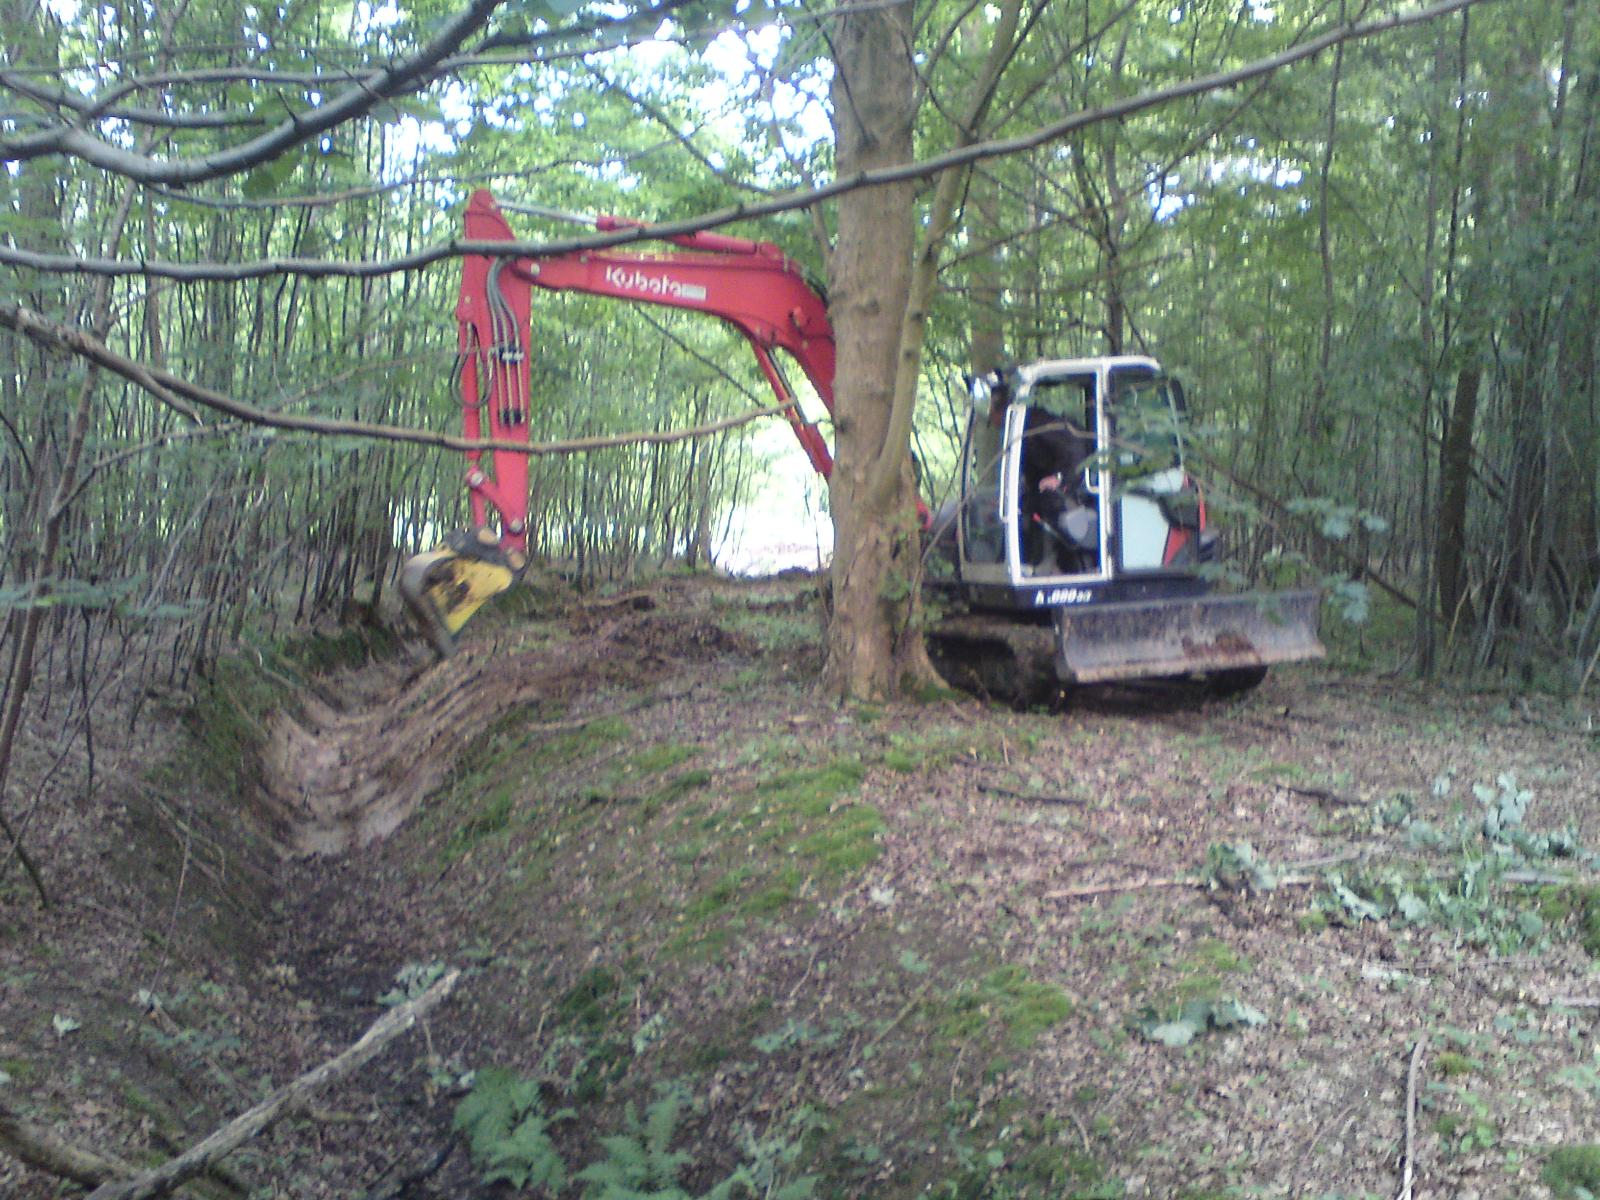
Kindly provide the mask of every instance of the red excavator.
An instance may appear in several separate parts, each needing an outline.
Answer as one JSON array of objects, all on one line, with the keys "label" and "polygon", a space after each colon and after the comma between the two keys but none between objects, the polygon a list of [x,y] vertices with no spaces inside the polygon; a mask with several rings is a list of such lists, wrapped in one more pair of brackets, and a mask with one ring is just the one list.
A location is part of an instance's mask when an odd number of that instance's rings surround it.
[{"label": "red excavator", "polygon": [[[1315,592],[1212,594],[1201,567],[1217,554],[1201,496],[1183,466],[1184,393],[1149,357],[1113,356],[1039,361],[972,380],[957,500],[930,523],[929,586],[951,611],[926,634],[932,657],[952,682],[1015,702],[1032,704],[1065,684],[1154,677],[1201,676],[1225,692],[1259,684],[1269,664],[1321,658]],[[673,249],[609,248],[534,258],[478,256],[465,257],[459,306],[458,369],[466,437],[524,444],[529,440],[531,290],[573,291],[703,312],[725,320],[744,334],[814,470],[827,477],[833,462],[825,437],[803,416],[774,351],[781,349],[798,364],[825,407],[832,411],[835,350],[825,299],[796,263],[771,244],[704,231],[670,238]],[[515,584],[527,564],[528,464],[526,454],[500,450],[467,452],[473,530],[450,533],[438,548],[409,560],[402,572],[401,593],[436,648],[448,655],[461,628],[484,602]],[[515,236],[489,192],[473,194],[464,223],[469,241],[512,241]],[[634,222],[604,216],[593,223],[601,231],[629,228]]]}]

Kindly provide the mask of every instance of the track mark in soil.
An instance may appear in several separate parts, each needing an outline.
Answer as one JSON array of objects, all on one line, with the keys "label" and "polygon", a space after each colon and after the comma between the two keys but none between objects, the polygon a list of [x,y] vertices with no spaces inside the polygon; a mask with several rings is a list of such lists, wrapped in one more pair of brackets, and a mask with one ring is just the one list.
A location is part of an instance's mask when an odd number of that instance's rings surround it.
[{"label": "track mark in soil", "polygon": [[281,848],[289,855],[334,855],[387,837],[445,780],[470,741],[508,711],[541,702],[573,702],[577,705],[602,687],[649,688],[660,664],[668,659],[736,648],[730,634],[710,622],[690,620],[668,613],[632,612],[600,621],[566,640],[506,648],[502,639],[470,643],[450,659],[420,671],[405,663],[381,663],[326,680],[322,696],[306,695],[298,713],[278,713],[271,719],[262,765],[262,802]]}]

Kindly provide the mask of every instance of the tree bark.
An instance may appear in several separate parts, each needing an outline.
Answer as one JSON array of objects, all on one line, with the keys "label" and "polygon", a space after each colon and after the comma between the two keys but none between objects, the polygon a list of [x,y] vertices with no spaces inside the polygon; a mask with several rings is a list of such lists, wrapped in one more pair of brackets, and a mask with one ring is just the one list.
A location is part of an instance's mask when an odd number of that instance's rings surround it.
[{"label": "tree bark", "polygon": [[[842,698],[881,698],[897,691],[906,672],[932,675],[913,618],[919,540],[915,517],[915,490],[909,453],[909,421],[894,421],[904,319],[911,299],[915,185],[902,182],[848,193],[839,199],[837,236],[831,257],[830,306],[838,344],[835,389],[836,459],[828,490],[835,531],[832,575],[833,609],[823,687]],[[834,27],[833,117],[839,178],[912,161],[917,98],[912,49],[912,4],[904,0],[879,8],[846,9]]]},{"label": "tree bark", "polygon": [[1459,629],[1470,629],[1477,623],[1466,585],[1466,519],[1475,423],[1481,370],[1475,365],[1462,368],[1458,373],[1441,454],[1439,510],[1437,544],[1439,603],[1448,643]]}]

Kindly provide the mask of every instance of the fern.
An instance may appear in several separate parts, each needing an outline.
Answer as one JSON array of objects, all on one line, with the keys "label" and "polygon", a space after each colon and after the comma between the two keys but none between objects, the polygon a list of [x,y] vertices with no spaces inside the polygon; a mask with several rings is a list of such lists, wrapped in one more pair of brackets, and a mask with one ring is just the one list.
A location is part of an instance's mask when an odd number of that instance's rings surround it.
[{"label": "fern", "polygon": [[471,1157],[481,1166],[485,1183],[504,1181],[519,1189],[536,1185],[556,1192],[567,1184],[566,1166],[547,1131],[552,1123],[575,1115],[569,1108],[547,1115],[542,1110],[539,1082],[518,1077],[507,1071],[491,1069],[478,1073],[472,1092],[459,1103],[453,1120],[454,1128],[467,1136]]},{"label": "fern", "polygon": [[[683,1091],[670,1088],[647,1108],[642,1121],[632,1103],[625,1110],[626,1131],[598,1139],[606,1155],[571,1177],[583,1185],[582,1200],[739,1200],[761,1196],[762,1200],[810,1200],[815,1181],[808,1176],[781,1184],[777,1180],[792,1167],[800,1145],[777,1137],[761,1142],[747,1138],[749,1160],[698,1198],[683,1188],[679,1179],[693,1159],[688,1152],[671,1148],[686,1101]],[[453,1127],[466,1136],[472,1158],[479,1167],[485,1183],[505,1182],[516,1189],[542,1189],[547,1195],[561,1192],[570,1182],[566,1166],[548,1132],[553,1123],[576,1115],[571,1108],[545,1114],[539,1083],[493,1067],[478,1073],[472,1091],[457,1105]]]},{"label": "fern", "polygon": [[600,1143],[609,1156],[579,1172],[576,1178],[586,1184],[584,1200],[694,1200],[678,1183],[678,1176],[691,1159],[689,1153],[670,1149],[681,1111],[681,1097],[675,1092],[669,1092],[649,1107],[642,1123],[631,1103],[625,1109],[629,1133],[600,1138]]},{"label": "fern", "polygon": [[625,1113],[629,1132],[600,1139],[608,1157],[585,1168],[575,1178],[585,1184],[584,1200],[737,1200],[742,1197],[760,1197],[764,1200],[809,1200],[816,1180],[808,1176],[779,1185],[775,1178],[781,1163],[798,1153],[798,1144],[774,1142],[749,1146],[755,1156],[698,1198],[684,1189],[678,1180],[692,1156],[670,1148],[684,1104],[683,1092],[673,1088],[648,1107],[642,1123],[631,1105]]}]

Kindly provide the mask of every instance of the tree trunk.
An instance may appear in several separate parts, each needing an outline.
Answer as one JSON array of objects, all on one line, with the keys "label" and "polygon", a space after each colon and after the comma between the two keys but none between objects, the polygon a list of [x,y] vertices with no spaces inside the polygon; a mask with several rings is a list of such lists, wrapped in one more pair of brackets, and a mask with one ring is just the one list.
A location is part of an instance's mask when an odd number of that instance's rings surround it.
[{"label": "tree trunk", "polygon": [[[905,183],[848,192],[838,202],[838,232],[831,258],[830,304],[837,340],[835,391],[836,460],[829,491],[835,534],[832,574],[833,606],[823,687],[842,698],[875,698],[895,693],[906,676],[932,675],[913,615],[920,553],[909,445],[909,419],[895,420],[904,323],[910,298],[914,239],[914,185]],[[916,100],[911,3],[901,2],[881,7],[845,10],[834,29],[835,75],[832,88],[838,176],[845,180],[861,171],[911,161]]]},{"label": "tree trunk", "polygon": [[1442,449],[1440,467],[1440,494],[1437,542],[1437,564],[1440,609],[1448,642],[1453,640],[1458,629],[1470,629],[1476,622],[1466,583],[1466,517],[1472,465],[1473,440],[1481,372],[1475,364],[1459,370]]}]

